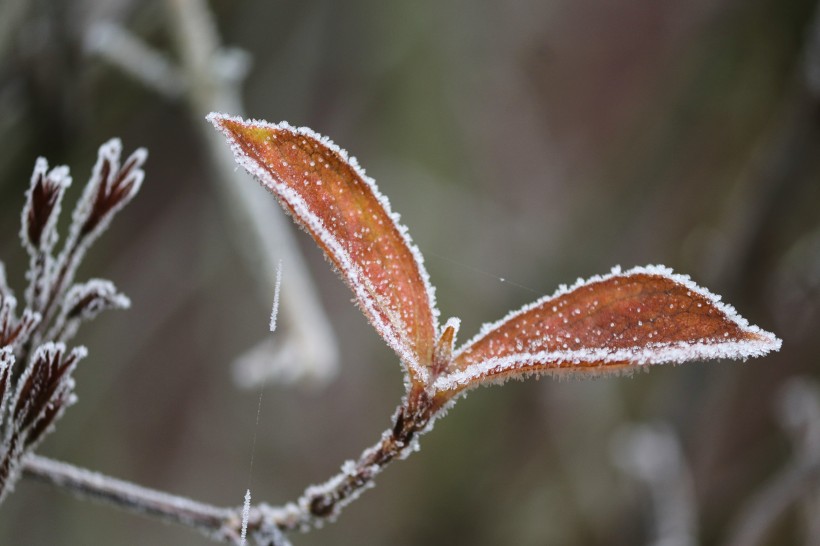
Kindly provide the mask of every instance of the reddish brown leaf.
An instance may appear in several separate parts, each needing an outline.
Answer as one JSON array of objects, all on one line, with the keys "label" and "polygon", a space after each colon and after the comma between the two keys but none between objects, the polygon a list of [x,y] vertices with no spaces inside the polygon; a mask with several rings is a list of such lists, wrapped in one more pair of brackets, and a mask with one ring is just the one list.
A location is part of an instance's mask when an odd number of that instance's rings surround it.
[{"label": "reddish brown leaf", "polygon": [[781,341],[772,334],[750,325],[729,306],[719,302],[720,298],[693,283],[688,277],[673,274],[670,269],[655,267],[635,268],[622,274],[617,268],[609,275],[584,281],[525,307],[494,324],[486,325],[478,336],[464,346],[454,357],[449,373],[437,379],[434,387],[445,398],[475,385],[536,373],[593,373],[622,371],[643,365],[717,358],[748,358],[779,349]]},{"label": "reddish brown leaf", "polygon": [[48,165],[45,159],[39,157],[36,162],[29,189],[26,194],[27,199],[23,209],[21,234],[23,243],[31,255],[49,253],[57,237],[55,225],[60,209],[60,205],[64,192],[71,182],[67,167],[58,167],[48,170]]},{"label": "reddish brown leaf", "polygon": [[277,197],[284,207],[311,235],[353,290],[360,306],[370,321],[409,368],[416,382],[426,382],[436,340],[437,320],[433,296],[420,255],[385,199],[353,159],[327,139],[305,128],[294,128],[285,123],[276,125],[258,121],[249,121],[212,113],[208,119],[229,138],[237,161]]}]

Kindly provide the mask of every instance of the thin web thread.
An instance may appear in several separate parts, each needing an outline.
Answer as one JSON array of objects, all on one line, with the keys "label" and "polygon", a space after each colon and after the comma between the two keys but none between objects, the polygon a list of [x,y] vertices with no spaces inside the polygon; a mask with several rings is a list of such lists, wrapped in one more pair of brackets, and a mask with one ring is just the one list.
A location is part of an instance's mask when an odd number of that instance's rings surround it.
[{"label": "thin web thread", "polygon": [[[257,440],[264,390],[260,389],[257,408],[256,419],[254,429],[249,467],[248,476],[248,485],[244,499],[242,514],[242,522],[240,544],[242,546],[246,545],[247,530],[250,512],[251,491],[250,490]],[[277,265],[274,297],[269,326],[271,333],[275,332],[277,324],[277,320],[280,296],[280,290],[282,274],[282,260],[280,259]]]},{"label": "thin web thread", "polygon": [[497,275],[482,269],[436,253],[428,250],[424,253],[429,256],[433,256],[458,266],[472,271],[510,285],[538,295],[543,293],[527,286]]}]

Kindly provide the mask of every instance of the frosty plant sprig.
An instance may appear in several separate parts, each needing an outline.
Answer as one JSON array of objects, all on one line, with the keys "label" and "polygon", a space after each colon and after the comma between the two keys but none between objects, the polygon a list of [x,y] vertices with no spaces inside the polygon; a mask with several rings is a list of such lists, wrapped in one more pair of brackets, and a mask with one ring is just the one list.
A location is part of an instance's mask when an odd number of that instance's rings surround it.
[{"label": "frosty plant sprig", "polygon": [[405,372],[406,395],[393,416],[393,425],[375,445],[342,466],[341,473],[321,485],[309,487],[298,501],[277,510],[261,510],[257,524],[274,522],[282,530],[305,529],[338,515],[342,507],[371,485],[376,475],[392,460],[405,457],[416,448],[418,436],[429,430],[442,412],[473,387],[536,375],[574,375],[592,377],[604,374],[625,372],[656,364],[723,358],[744,359],[779,350],[781,342],[776,336],[750,324],[716,295],[662,266],[637,267],[579,281],[483,327],[475,337],[456,349],[459,320],[452,317],[442,325],[422,256],[372,180],[344,150],[309,129],[212,113],[207,119],[228,138],[237,162],[274,194],[287,212],[311,235],[355,295],[357,303],[376,330],[397,355]]},{"label": "frosty plant sprig", "polygon": [[23,209],[20,236],[29,257],[24,309],[17,317],[17,301],[6,280],[3,265],[0,261],[0,502],[12,490],[21,473],[25,458],[52,429],[54,424],[75,400],[73,370],[86,353],[85,347],[66,348],[82,322],[90,320],[106,309],[128,308],[130,301],[107,280],[93,279],[80,283],[74,283],[76,271],[86,251],[106,228],[114,217],[138,192],[144,177],[142,166],[148,153],[140,148],[120,165],[122,146],[118,139],[112,139],[100,147],[97,161],[83,194],[74,210],[68,236],[58,254],[54,251],[59,238],[56,226],[60,214],[63,196],[71,181],[68,168],[61,166],[50,169],[44,157],[37,159]]},{"label": "frosty plant sprig", "polygon": [[459,320],[452,317],[442,324],[422,257],[385,199],[353,159],[327,139],[307,129],[213,114],[208,118],[228,139],[238,162],[274,194],[285,209],[310,234],[354,293],[357,303],[376,330],[397,355],[405,373],[406,393],[379,441],[354,460],[344,462],[339,473],[322,484],[307,487],[299,499],[280,507],[251,503],[248,491],[245,506],[219,507],[149,489],[37,455],[33,450],[75,398],[73,372],[86,349],[65,347],[81,324],[107,309],[128,307],[128,300],[107,280],[74,281],[75,273],[86,250],[141,186],[146,151],[139,149],[120,165],[121,144],[115,139],[102,146],[90,180],[73,214],[68,236],[57,254],[57,218],[69,177],[65,166],[49,170],[45,160],[37,161],[23,212],[21,237],[30,259],[24,309],[20,314],[0,263],[0,502],[21,474],[51,483],[85,496],[196,529],[213,540],[238,545],[248,541],[265,546],[286,546],[289,531],[307,531],[337,517],[345,506],[373,484],[376,476],[391,462],[416,450],[418,439],[457,400],[474,387],[535,375],[596,377],[603,374],[622,373],[656,364],[720,358],[746,359],[780,349],[780,339],[750,324],[717,296],[663,266],[638,267],[581,280],[487,325],[464,345],[456,346]]}]

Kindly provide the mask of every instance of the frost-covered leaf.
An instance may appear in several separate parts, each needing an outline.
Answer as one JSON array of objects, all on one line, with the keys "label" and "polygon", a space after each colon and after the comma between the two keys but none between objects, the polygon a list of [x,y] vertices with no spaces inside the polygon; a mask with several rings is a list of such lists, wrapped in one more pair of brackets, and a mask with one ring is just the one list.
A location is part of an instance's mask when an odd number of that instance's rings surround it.
[{"label": "frost-covered leaf", "polygon": [[30,446],[39,441],[50,426],[74,400],[73,395],[74,383],[72,375],[77,363],[87,355],[85,347],[77,347],[68,352],[64,344],[48,342],[38,348],[30,364],[19,379],[17,389],[11,403],[11,409],[15,432],[24,438],[24,445]]},{"label": "frost-covered leaf", "polygon": [[56,225],[60,212],[62,198],[71,181],[68,168],[64,166],[57,167],[49,171],[47,161],[43,158],[37,158],[32,176],[30,186],[26,193],[26,201],[22,211],[20,238],[30,257],[30,265],[27,275],[29,282],[25,295],[27,306],[34,310],[41,310],[48,295],[48,289],[52,280],[54,259],[51,251],[58,238]]},{"label": "frost-covered leaf", "polygon": [[55,225],[60,212],[61,201],[66,189],[72,183],[68,168],[64,166],[56,167],[49,172],[47,160],[41,157],[37,159],[31,181],[30,187],[26,194],[26,202],[23,209],[22,217],[21,238],[32,257],[39,252],[48,253],[57,239],[56,229]]},{"label": "frost-covered leaf", "polygon": [[87,320],[93,319],[104,310],[113,309],[126,309],[130,307],[130,300],[123,294],[118,291],[113,283],[104,279],[92,279],[84,283],[74,285],[68,292],[64,300],[68,318],[81,318]]},{"label": "frost-covered leaf", "polygon": [[435,383],[435,390],[450,395],[468,387],[531,374],[594,374],[627,370],[644,365],[722,358],[745,359],[780,349],[781,341],[772,334],[750,325],[732,307],[721,302],[719,297],[698,286],[689,279],[661,266],[635,268],[622,273],[618,267],[608,275],[581,281],[510,314],[499,322],[486,325],[479,334],[456,353],[449,373],[438,378]]},{"label": "frost-covered leaf", "polygon": [[[6,405],[12,389],[11,380],[11,373],[14,362],[14,357],[10,346],[4,347],[0,346],[0,433],[4,430],[3,426],[4,422]],[[2,434],[0,434],[0,438],[2,438]]]},{"label": "frost-covered leaf", "polygon": [[128,309],[131,303],[129,298],[117,290],[113,283],[104,279],[92,279],[84,283],[74,285],[67,292],[63,302],[63,308],[52,329],[47,337],[64,342],[74,336],[81,323],[91,320],[104,311],[112,309]]},{"label": "frost-covered leaf", "polygon": [[[43,329],[52,322],[60,308],[67,289],[72,285],[77,270],[88,249],[107,227],[113,218],[137,194],[144,178],[143,164],[147,157],[147,150],[139,148],[120,165],[122,146],[120,140],[115,138],[108,141],[100,147],[97,160],[88,183],[74,209],[67,239],[57,258],[43,268],[43,275],[38,274],[33,267],[29,273],[30,285],[26,295],[29,307],[42,314],[43,323],[33,337],[35,343],[42,342]],[[36,280],[42,278],[42,283]]]},{"label": "frost-covered leaf", "polygon": [[136,149],[120,168],[120,160],[122,145],[120,139],[114,138],[102,145],[99,150],[98,159],[83,195],[74,212],[73,219],[72,234],[78,239],[93,239],[106,228],[113,216],[132,199],[139,189],[144,178],[144,173],[141,168],[147,157],[147,152],[144,148]]},{"label": "frost-covered leaf", "polygon": [[86,251],[107,227],[113,218],[138,192],[144,178],[142,166],[147,158],[147,151],[143,148],[136,149],[120,167],[120,161],[122,146],[120,139],[113,138],[100,147],[97,161],[92,171],[92,175],[84,191],[73,212],[69,236],[64,249],[59,258],[60,276],[60,286],[56,287],[60,294],[73,280],[76,270]]},{"label": "frost-covered leaf", "polygon": [[436,340],[437,322],[433,293],[420,255],[384,197],[352,157],[329,140],[305,128],[295,128],[285,123],[276,125],[260,121],[250,121],[214,113],[207,118],[229,139],[237,161],[277,197],[284,207],[312,236],[352,289],[360,306],[372,324],[398,354],[416,382],[426,382]]},{"label": "frost-covered leaf", "polygon": [[39,325],[41,318],[39,314],[33,312],[29,309],[25,309],[19,319],[16,316],[15,311],[17,303],[15,298],[8,293],[0,292],[0,347],[7,346],[11,347],[12,349],[20,347],[26,343],[34,329]]},{"label": "frost-covered leaf", "polygon": [[729,306],[687,278],[658,265],[622,272],[617,267],[611,274],[580,282],[536,302],[483,329],[481,333],[454,354],[453,349],[459,321],[451,318],[438,337],[437,312],[421,258],[374,184],[342,150],[308,129],[210,114],[209,120],[228,137],[238,162],[270,189],[323,249],[353,289],[366,315],[412,371],[415,385],[423,385],[429,393],[437,393],[437,404],[474,385],[540,373],[589,375],[628,370],[642,365],[719,358],[748,358],[779,349],[781,341],[772,334],[750,325]]},{"label": "frost-covered leaf", "polygon": [[53,424],[74,401],[74,381],[72,374],[79,360],[86,356],[85,348],[80,347],[67,352],[64,344],[48,342],[39,347],[18,380],[13,395],[4,402],[3,421],[3,437],[0,446],[0,502],[7,495],[20,475],[19,470],[23,456],[35,447],[52,428]]}]

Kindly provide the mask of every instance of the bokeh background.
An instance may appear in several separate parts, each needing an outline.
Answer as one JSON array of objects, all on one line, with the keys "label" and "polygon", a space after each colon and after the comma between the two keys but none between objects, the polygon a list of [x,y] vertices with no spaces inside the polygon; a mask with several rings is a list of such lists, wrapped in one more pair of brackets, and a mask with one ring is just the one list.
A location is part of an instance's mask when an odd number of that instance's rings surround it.
[{"label": "bokeh background", "polygon": [[[237,88],[248,116],[311,126],[353,153],[388,195],[425,256],[443,315],[462,317],[461,339],[468,339],[481,325],[566,283],[620,266],[665,263],[726,297],[746,318],[784,338],[781,353],[745,363],[715,362],[659,367],[634,377],[571,382],[531,381],[475,391],[423,438],[421,452],[393,466],[335,524],[294,539],[295,544],[601,545],[730,544],[744,526],[762,527],[755,544],[820,544],[818,362],[820,347],[820,24],[811,0],[696,0],[688,2],[555,0],[401,2],[214,0],[208,5],[223,43],[246,51],[252,64]],[[204,116],[186,97],[157,93],[87,45],[101,22],[130,33],[175,63],[180,57],[173,2],[1,0],[0,9],[0,251],[12,284],[22,293],[27,258],[18,243],[19,211],[36,156],[71,165],[76,197],[104,140],[120,135],[127,151],[141,145],[151,150],[143,190],[91,252],[79,276],[111,278],[133,301],[132,310],[103,315],[79,336],[91,352],[77,373],[79,398],[39,453],[208,503],[239,506],[249,482],[256,502],[285,503],[378,439],[403,391],[397,360],[350,301],[350,294],[305,234],[295,234],[338,344],[339,372],[323,385],[238,388],[232,378],[231,361],[266,336],[274,276],[262,287],[242,256],[248,250],[214,181],[213,148],[203,137]],[[65,492],[24,479],[0,510],[0,545],[203,545],[211,543],[190,531],[73,498]],[[282,291],[288,290],[288,264],[284,262]]]}]

